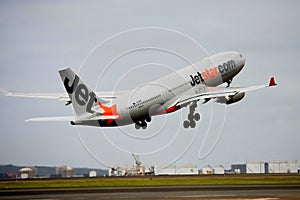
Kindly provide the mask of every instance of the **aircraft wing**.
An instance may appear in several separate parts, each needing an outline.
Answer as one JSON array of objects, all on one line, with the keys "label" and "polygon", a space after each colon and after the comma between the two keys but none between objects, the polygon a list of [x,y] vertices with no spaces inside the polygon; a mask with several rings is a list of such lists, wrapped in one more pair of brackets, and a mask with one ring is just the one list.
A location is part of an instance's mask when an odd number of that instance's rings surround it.
[{"label": "aircraft wing", "polygon": [[230,87],[226,88],[216,87],[207,87],[205,88],[205,92],[200,93],[191,95],[187,95],[182,97],[177,101],[176,106],[186,105],[187,104],[191,102],[202,100],[206,102],[211,99],[224,98],[228,99],[240,93],[244,93],[250,91],[266,88],[277,85],[274,78],[272,76],[268,85],[262,85],[246,87]]},{"label": "aircraft wing", "polygon": [[[0,94],[2,94],[6,96],[18,97],[31,98],[51,99],[54,99],[64,101],[70,101],[70,99],[67,93],[24,93],[14,92],[8,91],[2,88],[0,88]],[[100,98],[102,98],[107,100],[116,99],[116,98],[129,91],[117,91],[115,92],[96,92],[96,95]]]}]

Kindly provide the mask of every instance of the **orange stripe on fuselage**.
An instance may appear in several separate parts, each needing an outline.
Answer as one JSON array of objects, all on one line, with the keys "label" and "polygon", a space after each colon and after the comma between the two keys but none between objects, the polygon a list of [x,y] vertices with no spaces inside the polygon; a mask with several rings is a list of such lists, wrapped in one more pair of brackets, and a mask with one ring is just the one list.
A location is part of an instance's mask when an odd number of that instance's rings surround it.
[{"label": "orange stripe on fuselage", "polygon": [[163,111],[162,110],[162,114],[174,112],[180,109],[180,107],[175,105],[173,106],[172,106],[168,108]]}]

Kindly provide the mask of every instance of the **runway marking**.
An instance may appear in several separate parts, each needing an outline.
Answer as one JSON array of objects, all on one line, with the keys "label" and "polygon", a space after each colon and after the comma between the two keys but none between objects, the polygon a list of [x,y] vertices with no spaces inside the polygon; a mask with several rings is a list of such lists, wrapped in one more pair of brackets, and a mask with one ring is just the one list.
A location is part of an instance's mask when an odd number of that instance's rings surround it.
[{"label": "runway marking", "polygon": [[[218,200],[223,200],[221,199],[219,199],[219,197],[224,197],[224,195],[188,195],[184,196],[174,196],[174,198],[201,198],[214,197],[218,197],[218,198]],[[280,198],[278,198],[235,198],[235,200],[276,200]],[[223,199],[225,200],[226,200],[231,197],[237,197],[237,195],[225,195],[227,196]]]},{"label": "runway marking", "polygon": [[241,198],[239,199],[235,199],[238,200],[276,200],[280,198]]},{"label": "runway marking", "polygon": [[[173,196],[176,198],[194,198],[203,197],[201,198],[206,197],[224,197],[224,195],[184,195],[182,196]],[[236,197],[236,195],[226,195],[226,197]]]},{"label": "runway marking", "polygon": [[255,200],[275,200],[280,198],[254,198],[256,199],[252,199]]}]

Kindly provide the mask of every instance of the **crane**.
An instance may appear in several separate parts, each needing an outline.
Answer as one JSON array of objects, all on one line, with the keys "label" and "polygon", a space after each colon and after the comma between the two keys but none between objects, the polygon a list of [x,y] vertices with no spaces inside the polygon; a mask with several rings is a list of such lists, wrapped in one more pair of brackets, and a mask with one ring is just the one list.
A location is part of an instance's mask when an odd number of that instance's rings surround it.
[{"label": "crane", "polygon": [[136,166],[141,166],[142,162],[140,160],[139,155],[135,155],[133,152],[132,155],[136,162]]},{"label": "crane", "polygon": [[133,152],[132,155],[135,160],[136,163],[135,172],[136,170],[135,175],[140,175],[144,176],[145,174],[145,166],[142,166],[142,162],[140,160],[139,156],[134,154]]}]

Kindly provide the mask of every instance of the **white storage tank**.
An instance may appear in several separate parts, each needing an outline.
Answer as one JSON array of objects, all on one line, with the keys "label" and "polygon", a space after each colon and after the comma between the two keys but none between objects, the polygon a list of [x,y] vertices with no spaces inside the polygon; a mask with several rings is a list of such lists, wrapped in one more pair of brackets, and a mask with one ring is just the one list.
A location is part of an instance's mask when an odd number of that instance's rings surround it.
[{"label": "white storage tank", "polygon": [[288,171],[288,162],[286,161],[276,160],[272,160],[274,161],[269,161],[268,165],[268,169],[269,173],[287,173]]},{"label": "white storage tank", "polygon": [[225,170],[224,166],[220,165],[213,167],[213,173],[216,174],[225,174]]},{"label": "white storage tank", "polygon": [[264,161],[250,161],[246,162],[246,173],[249,174],[254,174],[265,173],[265,165]]},{"label": "white storage tank", "polygon": [[97,172],[93,170],[89,172],[89,177],[96,177],[97,176]]},{"label": "white storage tank", "polygon": [[179,175],[197,175],[198,173],[198,169],[196,165],[182,165],[184,166],[180,166],[176,171],[176,174]]},{"label": "white storage tank", "polygon": [[29,178],[28,173],[21,173],[20,176],[21,179],[28,179]]},{"label": "white storage tank", "polygon": [[19,170],[20,178],[23,179],[31,178],[35,177],[37,170],[35,167],[26,167],[24,168],[23,168]]}]

